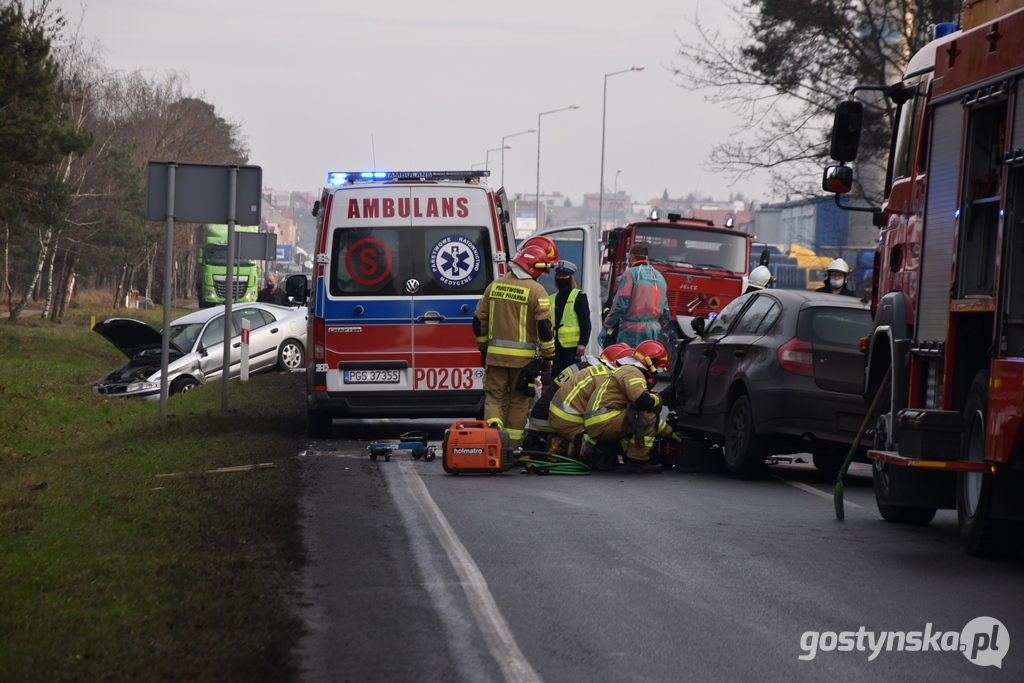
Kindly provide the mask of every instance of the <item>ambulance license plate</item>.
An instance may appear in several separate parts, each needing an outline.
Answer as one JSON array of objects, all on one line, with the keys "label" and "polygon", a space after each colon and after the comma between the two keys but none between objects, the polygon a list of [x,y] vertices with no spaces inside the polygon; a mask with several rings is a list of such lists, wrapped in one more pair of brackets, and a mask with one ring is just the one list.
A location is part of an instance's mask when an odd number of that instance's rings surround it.
[{"label": "ambulance license plate", "polygon": [[344,370],[344,383],[398,383],[400,380],[400,371],[396,369],[389,370]]}]

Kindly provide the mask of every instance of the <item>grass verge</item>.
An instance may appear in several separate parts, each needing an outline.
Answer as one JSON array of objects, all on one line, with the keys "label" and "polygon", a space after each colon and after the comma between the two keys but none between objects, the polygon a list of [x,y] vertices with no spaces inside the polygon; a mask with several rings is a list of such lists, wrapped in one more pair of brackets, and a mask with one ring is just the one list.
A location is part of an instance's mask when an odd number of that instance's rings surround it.
[{"label": "grass verge", "polygon": [[[297,524],[298,454],[304,443],[304,394],[302,374],[259,374],[245,384],[231,382],[230,411],[222,411],[220,381],[169,400],[167,420],[159,419],[159,403],[105,398],[91,394],[91,383],[125,360],[114,347],[90,330],[90,317],[125,316],[126,311],[76,311],[60,325],[27,318],[15,323],[0,322],[0,559],[0,681],[96,680],[277,681],[292,676],[289,654],[302,629],[288,604],[288,582],[302,560]],[[277,468],[228,473],[208,473],[212,468],[270,462]],[[130,312],[160,327],[162,313],[158,311]]]}]

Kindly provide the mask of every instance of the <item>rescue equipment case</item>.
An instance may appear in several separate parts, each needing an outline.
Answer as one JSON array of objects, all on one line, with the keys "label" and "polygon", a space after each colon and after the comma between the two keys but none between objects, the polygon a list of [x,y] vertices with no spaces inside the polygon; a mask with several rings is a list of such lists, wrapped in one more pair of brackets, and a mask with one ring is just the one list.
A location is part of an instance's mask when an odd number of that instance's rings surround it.
[{"label": "rescue equipment case", "polygon": [[509,470],[513,467],[513,457],[507,434],[503,431],[492,427],[482,420],[456,421],[445,432],[442,447],[443,457],[442,462],[444,470],[450,474],[471,473],[487,473],[492,474]]}]

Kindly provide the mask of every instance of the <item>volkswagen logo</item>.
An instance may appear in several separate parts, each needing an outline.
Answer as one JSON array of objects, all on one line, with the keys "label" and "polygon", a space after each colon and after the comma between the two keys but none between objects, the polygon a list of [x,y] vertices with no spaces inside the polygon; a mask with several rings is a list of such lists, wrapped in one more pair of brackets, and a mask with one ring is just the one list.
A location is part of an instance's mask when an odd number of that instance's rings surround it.
[{"label": "volkswagen logo", "polygon": [[420,283],[416,278],[411,278],[405,282],[405,290],[410,294],[415,294],[419,291],[420,287]]}]

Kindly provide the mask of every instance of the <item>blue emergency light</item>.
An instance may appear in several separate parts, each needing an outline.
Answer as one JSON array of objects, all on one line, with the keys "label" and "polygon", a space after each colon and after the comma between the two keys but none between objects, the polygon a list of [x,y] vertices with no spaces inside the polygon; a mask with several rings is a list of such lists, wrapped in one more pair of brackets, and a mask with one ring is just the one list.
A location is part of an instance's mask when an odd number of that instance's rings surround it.
[{"label": "blue emergency light", "polygon": [[400,180],[432,180],[455,179],[463,180],[489,177],[489,170],[472,170],[470,171],[371,171],[349,172],[329,172],[327,181],[330,186],[337,186],[357,182],[389,181]]}]

